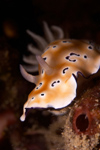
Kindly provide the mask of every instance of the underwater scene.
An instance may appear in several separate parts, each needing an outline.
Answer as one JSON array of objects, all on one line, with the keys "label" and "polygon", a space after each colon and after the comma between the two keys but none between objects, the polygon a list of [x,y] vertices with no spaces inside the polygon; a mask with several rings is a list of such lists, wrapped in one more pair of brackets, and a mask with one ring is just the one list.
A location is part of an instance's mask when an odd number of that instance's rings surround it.
[{"label": "underwater scene", "polygon": [[49,0],[1,0],[0,3],[0,150],[100,150],[100,4],[99,0],[95,1],[85,0],[80,1],[66,0],[59,1]]}]

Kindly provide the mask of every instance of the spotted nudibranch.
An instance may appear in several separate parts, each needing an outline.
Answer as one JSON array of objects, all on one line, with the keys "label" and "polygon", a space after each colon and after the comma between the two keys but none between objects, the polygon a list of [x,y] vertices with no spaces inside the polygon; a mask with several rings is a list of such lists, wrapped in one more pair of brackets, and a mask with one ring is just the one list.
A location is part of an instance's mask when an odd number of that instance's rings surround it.
[{"label": "spotted nudibranch", "polygon": [[29,95],[27,101],[24,105],[23,111],[23,115],[21,117],[21,121],[25,121],[25,117],[26,109],[29,108],[49,108],[60,109],[67,106],[68,105],[73,101],[76,96],[77,82],[75,78],[77,78],[78,74],[79,73],[80,73],[85,77],[92,74],[96,73],[99,69],[100,61],[100,53],[98,52],[96,47],[83,40],[74,40],[64,39],[62,40],[58,40],[51,43],[47,46],[44,53],[40,56],[41,55],[36,55],[37,60],[39,64],[39,75],[37,76],[32,76],[30,73],[29,75],[21,65],[20,68],[22,74],[27,80],[36,84],[36,86]]}]

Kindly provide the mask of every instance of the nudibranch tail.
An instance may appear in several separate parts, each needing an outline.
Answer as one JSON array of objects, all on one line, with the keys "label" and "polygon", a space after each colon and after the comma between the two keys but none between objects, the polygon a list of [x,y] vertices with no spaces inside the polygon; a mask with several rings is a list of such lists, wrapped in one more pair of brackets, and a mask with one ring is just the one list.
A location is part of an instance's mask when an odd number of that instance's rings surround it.
[{"label": "nudibranch tail", "polygon": [[26,109],[25,108],[27,107],[27,103],[25,103],[23,109],[23,113],[21,117],[20,118],[21,121],[25,121],[26,116],[25,112],[26,114]]},{"label": "nudibranch tail", "polygon": [[22,122],[25,121],[25,111],[23,109],[23,114],[20,118],[20,119]]}]

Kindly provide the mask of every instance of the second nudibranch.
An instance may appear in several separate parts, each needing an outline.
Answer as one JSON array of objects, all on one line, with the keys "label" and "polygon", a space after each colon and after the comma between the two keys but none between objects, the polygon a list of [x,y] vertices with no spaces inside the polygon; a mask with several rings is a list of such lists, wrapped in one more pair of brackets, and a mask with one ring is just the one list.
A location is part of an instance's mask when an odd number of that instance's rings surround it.
[{"label": "second nudibranch", "polygon": [[36,84],[36,86],[29,95],[27,101],[24,105],[23,111],[23,115],[21,117],[21,121],[25,121],[25,117],[26,109],[29,108],[50,108],[59,109],[65,107],[71,103],[76,96],[77,83],[75,78],[76,78],[78,73],[80,73],[85,77],[92,74],[96,73],[99,69],[100,63],[100,54],[97,50],[96,47],[90,44],[86,41],[78,40],[69,40],[63,39],[65,40],[58,40],[49,44],[46,48],[44,54],[43,52],[42,56],[37,55],[36,57],[39,64],[39,75],[37,76],[33,76],[27,73],[21,65],[20,67],[22,75],[23,75],[27,80]]}]

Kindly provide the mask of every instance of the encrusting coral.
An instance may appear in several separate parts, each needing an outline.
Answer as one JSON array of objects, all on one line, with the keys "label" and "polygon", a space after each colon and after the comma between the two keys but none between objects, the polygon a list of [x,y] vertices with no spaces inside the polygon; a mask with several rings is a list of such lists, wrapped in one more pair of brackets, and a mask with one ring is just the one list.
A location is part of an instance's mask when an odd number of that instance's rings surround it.
[{"label": "encrusting coral", "polygon": [[92,82],[92,84],[90,83],[91,86],[89,87],[88,88],[77,101],[71,109],[69,114],[66,119],[65,128],[63,134],[63,135],[65,142],[65,149],[70,150],[92,150],[94,147],[96,150],[96,146],[99,144],[100,134],[100,78],[98,79],[94,79],[90,82]]}]

